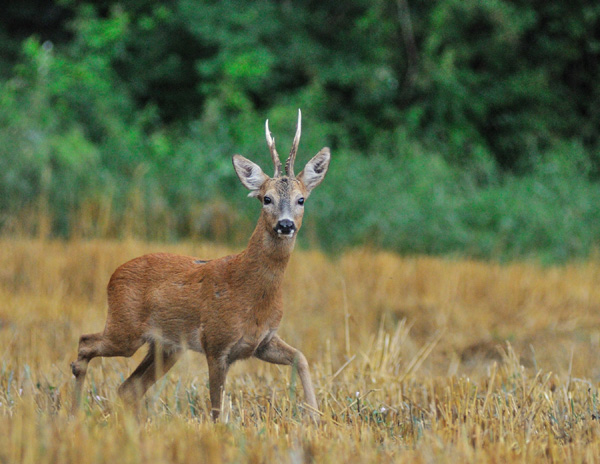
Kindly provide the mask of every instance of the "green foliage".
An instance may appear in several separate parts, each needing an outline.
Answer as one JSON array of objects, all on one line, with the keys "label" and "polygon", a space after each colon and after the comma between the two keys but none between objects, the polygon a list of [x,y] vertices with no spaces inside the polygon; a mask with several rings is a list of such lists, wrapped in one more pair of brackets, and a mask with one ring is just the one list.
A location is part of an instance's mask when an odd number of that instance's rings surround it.
[{"label": "green foliage", "polygon": [[0,227],[9,230],[24,211],[37,208],[52,217],[52,232],[67,235],[84,222],[101,223],[103,215],[112,217],[109,225],[90,227],[87,234],[135,233],[160,239],[199,235],[238,240],[248,233],[255,215],[231,168],[230,156],[237,151],[267,166],[269,162],[263,136],[264,119],[268,117],[282,155],[290,144],[298,106],[305,115],[301,156],[304,161],[326,144],[333,149],[333,163],[327,180],[308,204],[305,241],[334,250],[365,242],[410,253],[458,253],[503,259],[537,256],[549,261],[588,255],[600,240],[598,211],[600,162],[600,85],[600,42],[595,33],[600,23],[600,5],[582,1],[577,7],[555,0],[539,4],[522,1],[443,0],[435,2],[376,1],[318,2],[177,1],[133,0],[126,2],[103,1],[87,4],[64,0],[44,6],[39,15],[27,22],[33,3],[26,1],[22,10],[7,8],[0,25],[0,129]]},{"label": "green foliage", "polygon": [[[564,156],[564,152],[556,152],[529,177],[506,175],[500,180],[480,186],[472,173],[449,165],[441,156],[424,155],[417,147],[401,158],[391,159],[377,157],[367,160],[360,157],[343,157],[334,158],[329,176],[312,204],[308,205],[309,227],[315,226],[318,242],[334,250],[356,243],[368,243],[408,253],[461,254],[481,258],[507,259],[538,258],[547,263],[588,256],[600,244],[600,188],[598,184],[582,181],[582,172],[576,161]],[[563,147],[570,152],[578,148]],[[330,224],[343,224],[336,228]]]}]

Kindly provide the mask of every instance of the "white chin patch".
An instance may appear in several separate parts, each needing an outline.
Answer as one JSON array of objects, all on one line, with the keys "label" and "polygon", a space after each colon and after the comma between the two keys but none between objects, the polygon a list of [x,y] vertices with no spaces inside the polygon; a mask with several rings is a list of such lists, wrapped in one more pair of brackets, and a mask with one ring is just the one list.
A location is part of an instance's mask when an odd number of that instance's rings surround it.
[{"label": "white chin patch", "polygon": [[281,230],[277,230],[277,236],[280,238],[292,238],[294,235],[294,231],[291,232],[287,234],[282,233],[282,231]]}]

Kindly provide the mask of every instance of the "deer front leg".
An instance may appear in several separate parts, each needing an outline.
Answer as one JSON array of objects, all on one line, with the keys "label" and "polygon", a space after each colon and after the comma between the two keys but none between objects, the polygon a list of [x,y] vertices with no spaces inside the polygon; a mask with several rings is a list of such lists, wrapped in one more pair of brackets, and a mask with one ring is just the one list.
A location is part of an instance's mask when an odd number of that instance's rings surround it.
[{"label": "deer front leg", "polygon": [[221,403],[224,386],[229,365],[226,360],[222,358],[217,358],[209,357],[207,358],[209,374],[209,385],[211,405],[211,413],[214,423],[218,420],[221,410]]},{"label": "deer front leg", "polygon": [[303,354],[298,350],[285,343],[277,334],[269,342],[258,348],[254,355],[257,358],[270,363],[285,365],[296,365],[303,388],[306,402],[313,410],[318,410],[316,399],[312,383],[307,360]]}]

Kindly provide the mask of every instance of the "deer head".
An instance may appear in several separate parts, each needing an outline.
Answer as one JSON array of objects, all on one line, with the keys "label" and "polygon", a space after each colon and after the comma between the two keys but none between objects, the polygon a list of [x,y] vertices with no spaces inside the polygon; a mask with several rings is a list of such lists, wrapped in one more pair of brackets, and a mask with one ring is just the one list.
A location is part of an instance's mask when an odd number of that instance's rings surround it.
[{"label": "deer head", "polygon": [[282,239],[293,238],[301,226],[304,209],[304,202],[309,196],[312,190],[322,182],[328,169],[330,160],[330,150],[326,147],[320,150],[306,165],[297,177],[294,173],[294,165],[301,134],[301,113],[299,109],[297,127],[291,151],[285,165],[285,176],[281,171],[282,165],[275,147],[275,142],[269,130],[268,119],[265,125],[267,142],[274,165],[275,171],[272,178],[265,174],[258,165],[240,155],[233,155],[233,162],[234,168],[241,182],[250,192],[248,196],[258,198],[263,205],[261,220],[267,225],[267,229],[275,236]]}]

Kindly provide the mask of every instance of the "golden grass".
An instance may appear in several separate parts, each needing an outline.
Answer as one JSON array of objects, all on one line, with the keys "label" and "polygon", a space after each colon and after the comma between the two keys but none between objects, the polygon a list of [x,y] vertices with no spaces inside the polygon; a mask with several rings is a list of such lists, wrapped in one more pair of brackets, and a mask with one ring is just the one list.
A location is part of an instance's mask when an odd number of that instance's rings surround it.
[{"label": "golden grass", "polygon": [[287,273],[285,293],[287,306],[280,333],[289,343],[300,348],[309,360],[323,418],[316,425],[303,418],[302,391],[290,369],[250,360],[236,364],[229,373],[222,424],[213,425],[209,419],[206,361],[192,352],[149,392],[137,417],[118,403],[115,389],[135,367],[144,350],[131,359],[96,359],[90,364],[83,410],[77,417],[68,417],[73,382],[68,363],[74,359],[79,334],[102,330],[105,316],[105,286],[114,268],[129,258],[151,251],[168,251],[210,258],[231,252],[223,247],[188,243],[170,245],[135,242],[76,241],[68,242],[1,238],[0,244],[0,463],[185,462],[332,462],[336,464],[362,462],[594,462],[600,460],[600,443],[598,383],[600,376],[600,263],[592,262],[545,269],[529,264],[502,265],[421,257],[405,258],[389,253],[361,249],[347,252],[335,260],[315,251],[296,251]]}]

